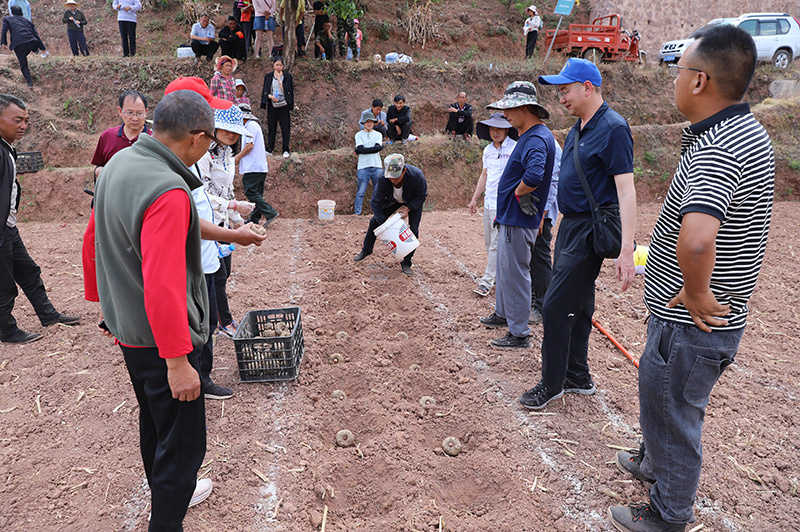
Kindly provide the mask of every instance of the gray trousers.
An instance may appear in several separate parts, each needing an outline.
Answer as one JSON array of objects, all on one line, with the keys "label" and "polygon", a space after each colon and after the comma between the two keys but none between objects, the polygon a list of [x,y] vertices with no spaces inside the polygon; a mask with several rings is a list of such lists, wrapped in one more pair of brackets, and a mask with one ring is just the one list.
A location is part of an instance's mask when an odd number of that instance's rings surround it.
[{"label": "gray trousers", "polygon": [[496,210],[492,209],[484,208],[483,218],[483,222],[485,246],[487,253],[487,265],[483,276],[480,280],[478,284],[486,287],[490,289],[494,286],[496,277],[497,252],[499,229],[493,228],[493,222],[496,215]]},{"label": "gray trousers", "polygon": [[513,335],[519,337],[527,337],[530,333],[528,322],[531,310],[531,288],[530,265],[531,257],[537,236],[538,228],[526,228],[504,225],[500,225],[500,233],[498,239],[497,258],[496,299],[495,312],[499,316],[507,319],[509,332]]}]

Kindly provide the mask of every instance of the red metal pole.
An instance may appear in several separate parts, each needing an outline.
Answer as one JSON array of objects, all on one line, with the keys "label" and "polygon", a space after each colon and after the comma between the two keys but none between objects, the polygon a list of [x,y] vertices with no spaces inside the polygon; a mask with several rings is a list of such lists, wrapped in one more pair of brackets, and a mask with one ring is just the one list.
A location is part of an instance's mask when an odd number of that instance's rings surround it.
[{"label": "red metal pole", "polygon": [[609,338],[609,340],[639,369],[639,363],[612,335],[595,320],[593,318],[592,322],[597,328],[599,331]]}]

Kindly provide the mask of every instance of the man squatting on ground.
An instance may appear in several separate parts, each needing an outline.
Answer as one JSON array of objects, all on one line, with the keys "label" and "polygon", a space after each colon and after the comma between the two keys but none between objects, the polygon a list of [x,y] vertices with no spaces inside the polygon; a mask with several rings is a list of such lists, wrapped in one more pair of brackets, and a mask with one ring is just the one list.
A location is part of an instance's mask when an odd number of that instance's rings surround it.
[{"label": "man squatting on ground", "polygon": [[747,303],[753,291],[763,261],[772,211],[774,184],[774,156],[769,135],[742,101],[756,68],[756,47],[749,33],[730,25],[720,25],[699,34],[676,65],[670,65],[676,108],[692,122],[681,138],[681,158],[653,232],[647,266],[644,299],[650,313],[646,345],[640,361],[639,378],[640,423],[644,442],[639,453],[618,452],[617,463],[620,468],[651,484],[649,504],[610,508],[610,518],[618,530],[640,532],[675,532],[685,530],[686,524],[694,521],[693,509],[702,463],[701,432],[710,392],[725,368],[734,361],[748,316]]},{"label": "man squatting on ground", "polygon": [[459,135],[466,139],[473,134],[473,108],[471,104],[467,103],[467,95],[464,91],[458,93],[456,102],[452,103],[448,109],[448,121],[446,127],[446,133],[453,133],[453,140]]},{"label": "man squatting on ground", "polygon": [[531,288],[530,265],[533,249],[542,218],[542,210],[535,205],[545,206],[548,196],[555,157],[555,139],[542,120],[549,118],[550,113],[537,102],[535,84],[524,81],[516,81],[508,86],[502,99],[490,105],[486,108],[502,110],[509,123],[519,131],[519,138],[499,181],[497,193],[497,212],[495,221],[499,226],[497,257],[497,283],[495,313],[480,320],[482,324],[491,327],[509,327],[506,336],[490,341],[491,346],[501,348],[530,348],[528,322],[531,310]]},{"label": "man squatting on ground", "polygon": [[575,136],[580,131],[580,162],[598,206],[619,205],[622,231],[621,251],[616,263],[616,273],[624,291],[632,284],[635,272],[633,261],[636,200],[633,176],[633,142],[627,122],[604,102],[601,90],[602,79],[599,70],[592,62],[570,57],[558,75],[539,76],[539,84],[556,86],[562,103],[578,120],[568,134],[563,151],[558,190],[559,209],[563,214],[555,249],[552,280],[543,304],[542,379],[536,386],[522,395],[519,400],[526,408],[538,410],[565,393],[593,394],[596,390],[589,372],[588,359],[588,343],[594,310],[595,284],[603,259],[596,255],[591,245],[593,224],[589,203],[577,173],[573,155]]},{"label": "man squatting on ground", "polygon": [[97,276],[85,275],[86,284],[95,284],[108,330],[119,342],[140,408],[140,442],[142,458],[153,502],[149,531],[178,531],[197,486],[196,476],[205,453],[206,441],[205,415],[197,356],[209,337],[208,296],[201,258],[200,223],[190,191],[202,185],[190,167],[205,154],[214,138],[214,113],[202,96],[186,90],[165,96],[154,111],[154,136],[141,136],[135,145],[118,153],[104,168],[95,196]]},{"label": "man squatting on ground", "polygon": [[[376,239],[374,230],[384,223],[388,217],[397,212],[405,219],[414,235],[419,239],[419,226],[421,221],[422,209],[427,197],[427,184],[424,174],[418,167],[405,164],[403,154],[389,154],[384,161],[384,179],[379,179],[371,200],[371,208],[373,212],[361,251],[354,258],[355,262],[361,261],[372,253]],[[411,268],[414,251],[404,257],[401,263],[401,269],[404,274],[409,275],[413,274]]]},{"label": "man squatting on ground", "polygon": [[413,124],[410,107],[406,103],[405,97],[399,94],[394,97],[394,105],[389,107],[387,114],[387,135],[390,140],[395,141],[401,140],[405,144],[408,140],[409,135]]},{"label": "man squatting on ground", "polygon": [[44,284],[41,278],[41,269],[29,255],[20,235],[16,224],[21,194],[21,187],[16,175],[16,150],[11,144],[23,137],[29,125],[29,114],[26,104],[17,97],[6,94],[0,94],[0,219],[4,222],[0,230],[0,342],[21,344],[32,342],[41,338],[42,334],[25,331],[19,328],[12,312],[18,292],[17,284],[22,288],[43,327],[60,323],[71,325],[80,322],[80,316],[68,316],[57,311],[48,298]]}]

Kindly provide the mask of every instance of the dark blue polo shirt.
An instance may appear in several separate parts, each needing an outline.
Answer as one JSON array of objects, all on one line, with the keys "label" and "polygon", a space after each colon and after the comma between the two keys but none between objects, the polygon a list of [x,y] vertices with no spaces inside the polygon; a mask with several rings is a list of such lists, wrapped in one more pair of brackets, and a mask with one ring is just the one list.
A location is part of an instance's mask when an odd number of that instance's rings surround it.
[{"label": "dark blue polo shirt", "polygon": [[[612,110],[605,101],[580,132],[579,156],[585,175],[598,205],[619,204],[614,176],[633,172],[633,142],[629,126],[623,117]],[[561,163],[558,187],[559,210],[565,215],[591,212],[589,204],[574,165],[573,152],[575,134],[580,125],[579,119],[566,137]]]},{"label": "dark blue polo shirt", "polygon": [[[555,140],[550,130],[544,124],[536,124],[520,136],[498,183],[496,222],[505,225],[529,228],[538,228],[546,205],[555,158]],[[541,200],[536,205],[539,212],[534,216],[525,215],[521,210],[514,193],[521,180],[530,187],[537,187],[533,194]]]}]

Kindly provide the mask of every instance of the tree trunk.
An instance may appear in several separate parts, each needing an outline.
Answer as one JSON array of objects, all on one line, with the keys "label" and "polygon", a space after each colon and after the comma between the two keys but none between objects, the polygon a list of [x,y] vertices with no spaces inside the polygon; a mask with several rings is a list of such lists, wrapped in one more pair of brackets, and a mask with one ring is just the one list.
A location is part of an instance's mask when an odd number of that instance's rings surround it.
[{"label": "tree trunk", "polygon": [[297,45],[296,39],[297,13],[298,2],[301,1],[305,2],[305,0],[285,0],[285,8],[283,13],[284,33],[284,45],[283,52],[284,66],[285,70],[291,72],[295,64]]}]

